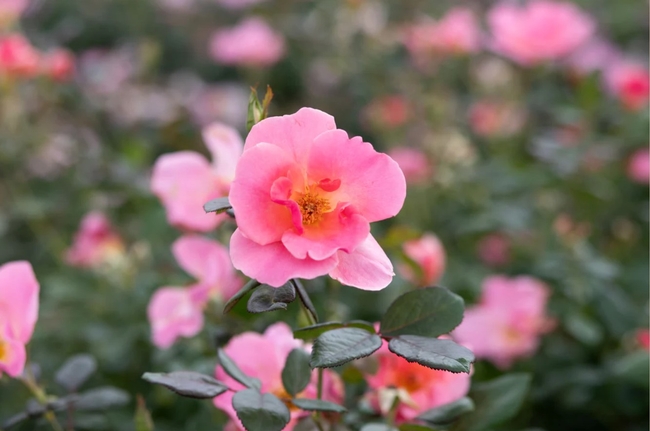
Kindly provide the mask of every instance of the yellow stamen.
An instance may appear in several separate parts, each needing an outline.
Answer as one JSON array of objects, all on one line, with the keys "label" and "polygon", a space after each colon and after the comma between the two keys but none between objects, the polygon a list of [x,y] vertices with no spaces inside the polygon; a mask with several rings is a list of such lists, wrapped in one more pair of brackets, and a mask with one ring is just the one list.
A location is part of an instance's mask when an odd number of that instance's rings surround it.
[{"label": "yellow stamen", "polygon": [[323,214],[329,210],[329,201],[326,199],[319,196],[320,195],[313,194],[308,191],[297,200],[302,216],[303,225],[311,225],[319,222],[322,218]]},{"label": "yellow stamen", "polygon": [[5,361],[8,354],[8,349],[7,342],[3,341],[5,340],[0,339],[0,362]]}]

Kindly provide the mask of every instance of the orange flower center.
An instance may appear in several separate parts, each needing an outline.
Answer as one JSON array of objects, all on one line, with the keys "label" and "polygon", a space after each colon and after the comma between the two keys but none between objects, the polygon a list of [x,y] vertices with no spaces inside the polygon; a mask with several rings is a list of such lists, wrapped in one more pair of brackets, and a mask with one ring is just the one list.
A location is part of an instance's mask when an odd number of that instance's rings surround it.
[{"label": "orange flower center", "polygon": [[414,393],[421,389],[426,383],[423,378],[422,374],[417,372],[417,370],[404,370],[396,375],[396,387],[401,388],[405,390],[409,393]]},{"label": "orange flower center", "polygon": [[0,340],[0,362],[6,361],[8,353],[8,349],[7,342],[1,339]]},{"label": "orange flower center", "polygon": [[292,397],[283,389],[285,388],[280,388],[272,392],[275,396],[279,398],[287,407],[291,412],[300,410],[299,408],[292,403]]},{"label": "orange flower center", "polygon": [[301,212],[303,225],[312,225],[318,223],[322,218],[323,214],[329,210],[329,201],[322,197],[309,191],[308,191],[300,197],[297,202]]}]

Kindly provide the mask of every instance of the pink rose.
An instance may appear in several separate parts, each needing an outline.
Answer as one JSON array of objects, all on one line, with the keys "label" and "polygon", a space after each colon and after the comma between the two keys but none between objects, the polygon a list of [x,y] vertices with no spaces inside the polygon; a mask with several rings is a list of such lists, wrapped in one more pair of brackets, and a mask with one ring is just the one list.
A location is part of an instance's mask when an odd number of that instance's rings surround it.
[{"label": "pink rose", "polygon": [[446,371],[434,370],[414,362],[410,362],[394,354],[388,350],[386,341],[376,354],[378,358],[378,369],[376,374],[367,376],[367,380],[370,391],[368,398],[374,409],[385,415],[390,408],[395,396],[399,397],[400,402],[397,408],[395,420],[399,424],[413,419],[419,414],[427,410],[458,400],[467,394],[470,386],[470,375],[465,373],[453,373]]},{"label": "pink rose", "polygon": [[168,222],[175,227],[204,232],[214,229],[227,217],[225,214],[217,215],[210,213],[206,214],[202,206],[210,200],[219,197],[227,196],[234,173],[234,168],[241,153],[243,145],[242,139],[235,129],[220,123],[215,123],[203,129],[204,141],[213,158],[212,164],[201,154],[191,151],[183,151],[166,154],[158,158],[154,166],[151,181],[151,190],[161,201],[166,209]]},{"label": "pink rose", "polygon": [[0,39],[0,74],[6,75],[15,78],[31,78],[39,72],[40,54],[22,34],[10,34]]},{"label": "pink rose", "polygon": [[412,184],[416,184],[426,182],[431,176],[433,169],[425,153],[419,149],[404,147],[393,148],[387,154],[396,161],[403,172],[405,176],[407,183]]},{"label": "pink rose", "polygon": [[121,238],[114,230],[108,218],[101,212],[94,211],[85,215],[81,222],[79,229],[75,235],[72,246],[66,252],[65,260],[69,265],[80,267],[92,267],[103,264],[115,256],[124,254],[124,244]]},{"label": "pink rose", "polygon": [[38,316],[39,301],[38,297],[40,287],[30,263],[26,261],[13,261],[0,266],[0,378],[4,372],[15,378],[22,374],[26,360],[25,346],[31,338]]},{"label": "pink rose", "polygon": [[[291,431],[301,417],[308,416],[308,413],[297,408],[290,403],[291,397],[284,389],[281,376],[287,357],[293,348],[302,348],[307,350],[302,341],[294,339],[292,329],[282,321],[268,327],[264,333],[246,332],[232,338],[224,349],[225,353],[235,362],[244,373],[261,381],[261,392],[266,393],[271,393],[287,404],[291,414],[291,420],[284,430]],[[324,370],[323,379],[323,400],[339,403],[343,401],[343,385],[337,374],[329,370]],[[234,393],[230,391],[214,398],[214,405],[228,414],[232,421],[231,429],[243,429],[232,406],[232,398]],[[237,390],[245,389],[242,385],[227,375],[219,365],[215,371],[216,379],[224,382],[230,388]],[[305,390],[295,397],[315,399],[317,395],[317,373],[312,371],[312,380]]]},{"label": "pink rose", "polygon": [[454,330],[453,335],[459,342],[465,345],[475,353],[476,357],[489,359],[501,368],[508,368],[515,359],[531,356],[538,347],[540,335],[551,330],[553,322],[546,314],[546,306],[550,292],[547,286],[535,278],[524,276],[509,278],[502,276],[492,276],[485,279],[480,304],[466,308],[464,319],[459,327]]},{"label": "pink rose", "polygon": [[152,329],[152,339],[154,344],[161,348],[168,348],[175,342],[178,337],[191,337],[199,333],[203,326],[203,310],[208,301],[214,297],[222,301],[230,298],[242,286],[242,280],[236,273],[230,261],[227,249],[217,242],[195,235],[187,235],[176,240],[172,246],[172,252],[180,267],[198,280],[195,284],[185,288],[177,287],[164,287],[157,290],[150,301],[147,312]]},{"label": "pink rose", "polygon": [[408,264],[404,264],[399,267],[405,278],[420,287],[433,286],[441,277],[444,271],[446,261],[444,248],[438,237],[428,232],[419,239],[407,241],[402,246],[404,253],[417,267],[417,271],[414,271]]},{"label": "pink rose", "polygon": [[396,162],[386,155],[378,153],[359,137],[350,139],[345,131],[336,128],[333,117],[316,109],[304,108],[294,114],[268,118],[255,125],[246,140],[243,154],[239,161],[231,188],[230,201],[235,211],[238,227],[231,239],[231,256],[235,267],[257,281],[277,287],[294,278],[310,279],[327,274],[344,284],[370,290],[382,289],[391,282],[393,274],[392,264],[370,232],[370,223],[395,216],[402,207],[407,192],[404,176]]},{"label": "pink rose", "polygon": [[511,59],[524,66],[531,66],[544,61],[555,60],[568,55],[590,39],[595,29],[595,24],[592,18],[583,12],[576,6],[570,3],[545,0],[531,0],[525,5],[520,6],[516,3],[508,1],[503,1],[492,8],[488,13],[487,20],[492,33],[491,47],[495,51]]},{"label": "pink rose", "polygon": [[417,58],[434,54],[464,54],[478,52],[480,45],[480,32],[474,14],[469,8],[457,7],[448,11],[446,15],[437,22],[432,20],[424,21],[407,29],[404,43],[411,55]]},{"label": "pink rose", "polygon": [[605,69],[604,77],[605,85],[609,92],[619,99],[625,108],[632,111],[636,111],[647,108],[650,91],[650,76],[647,66],[637,62],[628,60],[623,60],[615,62]]},{"label": "pink rose", "polygon": [[75,68],[74,57],[72,53],[65,49],[56,49],[45,54],[41,61],[42,63],[41,68],[43,73],[47,76],[56,81],[68,81],[74,74]]},{"label": "pink rose", "polygon": [[492,266],[499,266],[506,265],[510,260],[510,242],[505,235],[498,233],[492,233],[484,237],[479,241],[477,249],[478,255],[481,261],[487,265]]},{"label": "pink rose", "polygon": [[646,148],[642,148],[637,150],[629,157],[627,167],[627,173],[629,178],[638,183],[647,185],[650,181],[650,151]]},{"label": "pink rose", "polygon": [[285,45],[283,36],[275,32],[266,22],[259,18],[248,18],[235,27],[216,31],[213,35],[210,42],[210,53],[213,59],[221,64],[254,67],[271,66],[280,60],[285,54]]}]

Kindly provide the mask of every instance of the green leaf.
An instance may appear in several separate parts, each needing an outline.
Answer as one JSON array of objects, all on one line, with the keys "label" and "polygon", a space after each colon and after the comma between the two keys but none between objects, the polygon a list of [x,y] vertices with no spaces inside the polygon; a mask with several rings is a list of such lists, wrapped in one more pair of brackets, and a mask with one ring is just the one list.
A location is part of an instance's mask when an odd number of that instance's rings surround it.
[{"label": "green leaf", "polygon": [[287,304],[294,301],[296,297],[296,292],[294,287],[290,282],[278,288],[263,285],[256,289],[251,296],[247,304],[247,310],[252,313],[259,313],[277,310],[287,310]]},{"label": "green leaf", "polygon": [[416,335],[428,337],[435,337],[448,333],[456,327],[463,320],[464,300],[459,296],[442,287],[428,287],[405,293],[399,297],[390,305],[381,322],[380,332],[383,336],[392,337],[403,335]]},{"label": "green leaf", "polygon": [[55,381],[69,392],[74,392],[97,370],[97,364],[95,359],[93,356],[86,354],[80,354],[71,357],[60,367],[55,376]]},{"label": "green leaf", "polygon": [[243,385],[249,388],[261,389],[261,383],[259,379],[251,377],[246,375],[224,351],[223,349],[218,349],[217,356],[218,354],[218,362],[227,374],[234,379]]},{"label": "green leaf", "polygon": [[152,373],[148,372],[143,374],[142,378],[148,382],[161,385],[182,396],[199,399],[212,398],[224,393],[228,389],[225,384],[210,376],[195,372],[189,371],[177,371],[169,373]]},{"label": "green leaf", "polygon": [[223,213],[232,208],[232,206],[229,201],[229,197],[221,197],[209,201],[203,205],[203,208],[206,213],[214,212],[217,214]]},{"label": "green leaf", "polygon": [[362,427],[360,431],[400,431],[396,428],[385,424],[377,423],[370,423],[372,424],[367,424]]},{"label": "green leaf", "polygon": [[381,347],[382,341],[378,335],[370,333],[362,329],[354,328],[342,328],[329,331],[322,334],[314,341],[311,357],[310,364],[312,368],[326,368],[339,366],[356,359],[370,355]]},{"label": "green leaf", "polygon": [[228,300],[224,306],[224,314],[230,311],[246,294],[262,285],[256,280],[252,279],[237,292]]},{"label": "green leaf", "polygon": [[362,320],[355,320],[348,322],[325,322],[301,328],[297,330],[293,333],[295,339],[308,340],[316,338],[323,333],[334,329],[345,328],[357,328],[365,330],[371,333],[376,333],[373,324]]},{"label": "green leaf", "polygon": [[418,415],[416,419],[428,422],[437,425],[446,425],[456,420],[461,416],[474,410],[475,406],[473,401],[469,397],[464,397],[458,400],[426,411]]},{"label": "green leaf", "polygon": [[294,286],[302,303],[312,317],[314,322],[318,322],[319,321],[317,313],[315,308],[310,298],[301,282],[297,279],[291,279],[290,281]]},{"label": "green leaf", "polygon": [[303,410],[312,411],[334,412],[341,413],[347,411],[346,408],[338,404],[327,401],[315,399],[309,399],[299,398],[297,399],[293,399],[292,403]]},{"label": "green leaf", "polygon": [[260,102],[258,96],[256,87],[251,87],[251,93],[249,98],[247,122],[247,131],[250,131],[253,126],[262,120],[268,117],[268,109],[273,96],[273,93],[270,86],[267,85],[267,87],[264,99]]},{"label": "green leaf", "polygon": [[137,400],[137,405],[136,412],[134,420],[135,431],[154,431],[154,424],[151,415],[146,406],[144,398],[140,395],[138,395]]},{"label": "green leaf", "polygon": [[74,402],[75,409],[81,411],[95,411],[104,410],[125,405],[130,401],[130,397],[128,393],[120,389],[112,387],[101,387],[86,391],[80,394]]},{"label": "green leaf", "polygon": [[470,373],[470,365],[475,359],[474,354],[468,349],[450,340],[416,336],[412,335],[401,335],[401,336],[391,339],[389,343],[389,350],[411,362],[416,362],[420,364],[433,369],[449,371],[455,373],[463,372]]},{"label": "green leaf", "polygon": [[309,383],[311,378],[311,370],[309,363],[310,356],[304,349],[296,348],[289,353],[281,375],[283,384],[285,389],[288,394],[294,397],[305,389]]},{"label": "green leaf", "polygon": [[257,389],[246,389],[236,393],[233,397],[232,404],[239,418],[247,431],[281,431],[288,423],[290,419],[290,413],[288,408],[282,401],[272,394],[261,394]]},{"label": "green leaf", "polygon": [[514,417],[522,406],[530,387],[531,375],[523,373],[512,373],[487,382],[474,385],[469,395],[474,401],[476,407],[474,411],[461,418],[458,424],[460,430],[477,431],[489,429]]}]

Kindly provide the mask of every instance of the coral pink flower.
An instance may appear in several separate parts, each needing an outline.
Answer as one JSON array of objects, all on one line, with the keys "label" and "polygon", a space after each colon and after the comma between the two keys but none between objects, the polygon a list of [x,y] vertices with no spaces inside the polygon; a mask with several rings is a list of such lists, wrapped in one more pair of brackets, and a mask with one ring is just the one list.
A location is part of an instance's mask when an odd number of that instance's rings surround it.
[{"label": "coral pink flower", "polygon": [[405,176],[407,183],[414,184],[425,182],[431,175],[433,169],[424,152],[418,149],[403,147],[393,148],[387,154],[396,161],[403,172]]},{"label": "coral pink flower", "polygon": [[462,7],[457,7],[448,11],[446,15],[437,22],[428,20],[413,25],[406,30],[404,44],[412,56],[418,59],[437,54],[465,54],[479,51],[480,39],[479,30],[473,12],[469,9]]},{"label": "coral pink flower", "polygon": [[6,75],[15,78],[29,78],[34,76],[38,73],[40,61],[40,54],[30,43],[26,38],[19,34],[11,34],[0,39],[0,74]]},{"label": "coral pink flower", "polygon": [[[272,393],[288,405],[291,413],[291,421],[284,429],[288,431],[292,430],[300,418],[309,414],[290,404],[291,397],[284,389],[281,376],[287,357],[293,348],[305,348],[304,344],[299,340],[294,339],[291,328],[284,323],[280,322],[269,326],[263,334],[252,332],[246,332],[232,338],[224,350],[227,355],[232,358],[244,373],[261,381],[261,392],[266,393]],[[343,385],[338,375],[329,370],[325,370],[323,376],[323,399],[330,402],[341,403],[343,399]],[[235,425],[234,429],[243,429],[232,406],[233,392],[229,391],[215,398],[214,403],[216,407],[226,412]],[[217,379],[226,383],[228,387],[237,390],[245,389],[242,385],[227,375],[219,365],[214,372]],[[317,374],[312,371],[312,380],[305,390],[295,397],[299,398],[307,398],[314,399],[317,395]]]},{"label": "coral pink flower", "polygon": [[542,0],[531,0],[526,6],[520,6],[513,2],[505,1],[498,4],[489,11],[487,20],[492,32],[491,46],[497,52],[512,59],[521,65],[530,66],[545,61],[558,59],[569,54],[588,41],[594,32],[595,26],[593,19],[571,3]]},{"label": "coral pink flower", "polygon": [[422,287],[434,285],[441,277],[444,271],[446,259],[444,248],[438,237],[428,232],[418,239],[405,242],[402,247],[405,255],[418,267],[416,271],[407,264],[403,264],[399,267],[405,278],[417,285]]},{"label": "coral pink flower", "polygon": [[401,399],[397,408],[395,420],[399,423],[411,420],[424,411],[458,400],[467,394],[470,386],[470,375],[465,373],[453,373],[445,371],[431,369],[414,362],[410,362],[390,352],[385,342],[381,349],[375,354],[379,360],[377,374],[367,376],[368,385],[371,391],[368,397],[370,402],[374,409],[384,414],[391,408],[395,395]]},{"label": "coral pink flower", "polygon": [[498,233],[492,233],[484,237],[479,241],[477,249],[478,255],[481,261],[490,266],[501,266],[507,264],[510,260],[510,242],[506,236]]},{"label": "coral pink flower", "polygon": [[172,246],[172,253],[181,268],[198,280],[198,282],[186,288],[176,287],[164,287],[157,290],[150,301],[147,312],[152,329],[152,339],[154,344],[161,348],[168,348],[175,342],[178,337],[191,337],[199,333],[203,326],[203,310],[210,299],[215,298],[221,301],[228,299],[241,287],[242,281],[233,268],[227,249],[217,242],[195,235],[186,235],[176,240]]},{"label": "coral pink flower", "polygon": [[636,182],[647,185],[650,181],[650,152],[646,147],[635,151],[629,158],[627,168],[627,173],[629,178]]},{"label": "coral pink flower", "polygon": [[0,377],[3,371],[13,377],[20,375],[24,368],[26,360],[25,346],[31,338],[38,316],[39,301],[38,297],[40,287],[29,262],[23,261],[13,261],[0,266]]},{"label": "coral pink flower", "polygon": [[155,163],[151,180],[151,190],[161,201],[166,209],[168,222],[172,225],[180,228],[197,231],[210,231],[218,225],[228,216],[224,215],[206,214],[202,206],[211,199],[228,195],[230,184],[234,176],[234,169],[243,147],[242,139],[235,129],[220,123],[214,123],[203,129],[204,141],[213,158],[212,164],[201,154],[191,151],[183,151],[162,155]]},{"label": "coral pink flower", "polygon": [[74,74],[75,69],[74,58],[71,52],[65,49],[56,49],[47,53],[46,53],[42,59],[41,69],[44,74],[57,81],[68,81]]},{"label": "coral pink flower", "polygon": [[647,107],[650,93],[650,76],[647,66],[627,59],[614,63],[606,69],[604,75],[605,85],[610,92],[621,101],[624,107],[630,110],[635,111],[643,109]]},{"label": "coral pink flower", "polygon": [[345,284],[369,290],[382,289],[391,282],[393,274],[391,262],[370,233],[370,223],[395,216],[403,205],[407,188],[404,177],[396,162],[386,155],[378,153],[359,137],[350,139],[345,131],[336,128],[333,117],[319,110],[304,108],[292,115],[267,118],[254,126],[246,140],[244,152],[238,164],[230,195],[230,201],[235,211],[238,227],[231,239],[231,255],[234,266],[248,276],[277,288],[292,278],[310,279],[327,274]]},{"label": "coral pink flower", "polygon": [[20,16],[29,5],[29,0],[0,0],[0,25],[5,25],[14,21],[20,17]]},{"label": "coral pink flower", "polygon": [[71,265],[81,267],[92,267],[103,264],[115,257],[124,254],[124,244],[121,238],[114,230],[109,220],[103,213],[94,211],[85,215],[81,222],[79,229],[75,235],[72,246],[67,250],[65,258],[66,262]]},{"label": "coral pink flower", "polygon": [[545,310],[550,291],[546,285],[535,278],[524,276],[509,278],[502,276],[492,276],[485,279],[481,301],[478,305],[466,309],[463,323],[453,331],[453,335],[459,342],[469,347],[477,357],[489,359],[501,368],[508,368],[515,359],[532,355],[538,347],[540,335],[550,330],[554,322],[547,317]]},{"label": "coral pink flower", "polygon": [[647,329],[639,329],[636,333],[636,339],[638,343],[643,349],[648,350],[650,351],[650,331]]},{"label": "coral pink flower", "polygon": [[259,18],[248,18],[235,27],[216,31],[212,37],[210,44],[210,53],[213,59],[221,64],[255,67],[271,66],[280,60],[285,54],[285,45],[284,38],[273,30],[266,22]]}]

